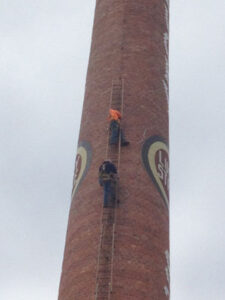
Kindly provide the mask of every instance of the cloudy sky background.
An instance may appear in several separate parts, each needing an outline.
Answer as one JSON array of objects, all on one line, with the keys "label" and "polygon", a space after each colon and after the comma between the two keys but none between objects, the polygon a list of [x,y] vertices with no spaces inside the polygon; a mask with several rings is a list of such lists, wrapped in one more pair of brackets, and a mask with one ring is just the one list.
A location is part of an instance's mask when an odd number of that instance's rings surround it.
[{"label": "cloudy sky background", "polygon": [[[76,147],[78,136],[91,34],[95,1],[59,0],[1,0],[0,21],[0,172],[0,235],[1,239],[0,254],[0,300],[56,300],[58,291],[71,193]],[[171,173],[171,300],[225,300],[225,220],[224,174],[225,164],[224,152],[225,146],[224,134],[225,92],[225,22],[224,18],[225,6],[224,0],[171,0],[170,11],[170,137]]]}]

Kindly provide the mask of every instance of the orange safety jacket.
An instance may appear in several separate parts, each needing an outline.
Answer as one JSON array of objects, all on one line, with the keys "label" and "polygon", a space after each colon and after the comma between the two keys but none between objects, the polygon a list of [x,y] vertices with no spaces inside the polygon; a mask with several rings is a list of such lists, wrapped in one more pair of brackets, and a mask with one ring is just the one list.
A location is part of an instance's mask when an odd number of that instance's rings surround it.
[{"label": "orange safety jacket", "polygon": [[121,113],[117,110],[110,109],[109,112],[109,119],[108,117],[109,121],[115,120],[119,122],[122,117]]}]

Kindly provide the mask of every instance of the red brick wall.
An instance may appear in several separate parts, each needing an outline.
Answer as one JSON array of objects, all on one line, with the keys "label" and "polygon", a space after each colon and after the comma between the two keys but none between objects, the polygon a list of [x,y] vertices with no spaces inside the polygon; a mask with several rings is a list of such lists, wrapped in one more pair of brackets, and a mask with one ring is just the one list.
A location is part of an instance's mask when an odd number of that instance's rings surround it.
[{"label": "red brick wall", "polygon": [[81,300],[94,299],[97,260],[103,198],[103,192],[98,183],[98,167],[104,159],[107,137],[107,117],[110,98],[112,79],[124,78],[124,90],[123,127],[127,138],[130,142],[130,146],[122,148],[119,174],[120,178],[120,204],[117,210],[113,287],[112,300],[139,300],[144,299],[161,300],[170,298],[164,293],[164,286],[169,286],[165,272],[166,263],[165,251],[169,249],[169,222],[168,211],[165,206],[162,197],[151,179],[142,164],[141,152],[144,141],[150,136],[159,135],[168,141],[168,116],[167,81],[165,76],[167,69],[167,49],[165,45],[168,31],[167,20],[168,4],[166,0],[97,0],[91,50],[87,76],[86,87],[79,141],[87,141],[91,144],[92,152],[92,161],[86,176],[80,185],[71,204],[61,280],[59,292],[59,300]]}]

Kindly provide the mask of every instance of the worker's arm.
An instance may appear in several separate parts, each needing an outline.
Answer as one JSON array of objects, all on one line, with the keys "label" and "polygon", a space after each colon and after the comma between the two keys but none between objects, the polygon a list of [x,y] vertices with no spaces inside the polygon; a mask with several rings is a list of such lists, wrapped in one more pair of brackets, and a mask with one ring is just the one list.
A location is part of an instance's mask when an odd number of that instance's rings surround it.
[{"label": "worker's arm", "polygon": [[118,178],[119,178],[117,173],[111,173],[111,176],[112,180],[116,182],[117,180],[118,182]]},{"label": "worker's arm", "polygon": [[122,119],[122,116],[120,112],[118,111],[117,110],[117,115],[119,119]]},{"label": "worker's arm", "polygon": [[117,170],[115,166],[113,164],[112,168],[112,172],[115,174],[117,174]]}]

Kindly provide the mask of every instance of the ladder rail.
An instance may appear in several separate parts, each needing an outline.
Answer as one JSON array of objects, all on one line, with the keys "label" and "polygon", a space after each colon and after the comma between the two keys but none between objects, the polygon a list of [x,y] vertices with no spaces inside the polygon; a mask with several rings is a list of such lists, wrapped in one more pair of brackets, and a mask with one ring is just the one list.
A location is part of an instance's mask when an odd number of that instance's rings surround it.
[{"label": "ladder rail", "polygon": [[[123,118],[123,109],[124,93],[124,81],[125,80],[121,79],[121,108],[120,106],[121,110],[121,114]],[[120,127],[119,138],[119,142],[118,157],[118,163],[117,168],[119,172],[120,163],[121,149],[121,125],[122,121],[121,119]]]},{"label": "ladder rail", "polygon": [[[110,129],[108,126],[108,132],[107,136],[106,149],[105,157],[106,159],[108,158],[109,146],[109,137]],[[110,96],[110,102],[108,112],[111,107],[112,100],[113,94],[113,82],[112,80],[112,84]]]},{"label": "ladder rail", "polygon": [[[97,300],[98,294],[98,277],[100,262],[100,255],[102,243],[104,228],[102,225],[104,224],[101,224],[101,231],[99,243],[98,250],[98,258],[97,262],[96,277],[96,281],[95,296],[95,300]],[[102,209],[102,216],[103,214],[103,207]]]}]

